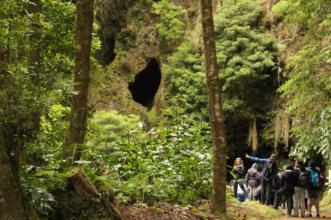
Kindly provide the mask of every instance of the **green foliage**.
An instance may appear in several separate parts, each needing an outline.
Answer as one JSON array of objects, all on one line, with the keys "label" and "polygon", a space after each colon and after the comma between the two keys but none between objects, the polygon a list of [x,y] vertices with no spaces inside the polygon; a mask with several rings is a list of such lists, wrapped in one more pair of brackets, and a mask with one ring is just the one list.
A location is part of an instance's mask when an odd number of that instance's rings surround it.
[{"label": "green foliage", "polygon": [[38,161],[42,163],[47,163],[49,162],[54,163],[53,159],[61,159],[61,147],[67,131],[68,126],[68,122],[63,119],[66,119],[69,113],[69,107],[65,107],[60,104],[53,104],[49,109],[46,115],[42,116],[41,120],[40,131],[37,139],[29,143],[26,150],[27,157],[33,160]]},{"label": "green foliage", "polygon": [[[36,112],[45,113],[50,106],[69,94],[71,90],[68,85],[68,77],[73,68],[73,38],[75,6],[70,3],[57,0],[47,1],[42,1],[42,8],[37,21],[28,13],[26,9],[28,2],[22,1],[17,1],[7,0],[1,4],[0,9],[1,18],[0,21],[0,52],[5,61],[1,65],[1,70],[0,79],[2,83],[0,87],[0,123],[3,128],[7,127],[20,126],[25,123],[31,123],[29,121]],[[35,31],[32,27],[38,26],[41,38],[37,45],[40,51],[40,65],[37,70],[38,76],[34,75],[29,69],[29,60],[31,51],[37,46],[32,44],[30,38],[31,34]],[[33,80],[35,77],[38,82],[38,86]]]},{"label": "green foliage", "polygon": [[161,0],[157,2],[154,2],[152,5],[153,13],[157,15],[158,15],[158,20],[156,26],[158,30],[159,35],[162,40],[172,40],[181,39],[184,33],[184,23],[180,18],[183,14],[183,10],[181,7],[177,6],[172,2],[168,0]]},{"label": "green foliage", "polygon": [[298,25],[304,31],[308,31],[309,35],[315,35],[316,33],[320,34],[320,31],[314,32],[319,28],[323,26],[329,30],[323,33],[326,37],[330,32],[330,17],[330,13],[331,11],[330,6],[330,2],[327,0],[322,0],[308,1],[310,2],[299,0],[282,0],[277,5],[273,7],[273,11],[279,16],[284,16],[287,23],[292,23]]},{"label": "green foliage", "polygon": [[[275,65],[277,46],[277,42],[273,36],[260,29],[260,25],[261,7],[258,1],[239,0],[234,5],[232,1],[224,1],[222,6],[223,10],[215,16],[215,27],[217,46],[217,55],[220,72],[219,77],[223,79],[224,107],[225,111],[235,111],[236,117],[254,118],[260,114],[264,115],[266,110],[270,108],[270,104],[273,92],[273,78],[275,78],[275,73],[273,69]],[[259,94],[262,92],[266,94],[263,97]]]},{"label": "green foliage", "polygon": [[[32,199],[32,203],[36,210],[39,214],[46,217],[47,216],[55,210],[51,207],[55,202],[56,202],[53,196],[53,195],[42,189],[41,188],[33,187],[34,188],[29,188],[25,189],[26,191],[27,192],[28,192]],[[22,185],[23,185],[24,188],[24,182]]]},{"label": "green foliage", "polygon": [[34,141],[29,142],[24,153],[25,163],[21,165],[20,171],[21,183],[24,191],[31,199],[32,204],[36,209],[39,215],[43,216],[47,216],[54,212],[54,208],[56,205],[55,199],[51,193],[56,190],[63,189],[66,187],[67,183],[66,171],[63,167],[62,152],[62,147],[61,147],[67,131],[68,123],[65,119],[66,119],[70,109],[59,104],[55,104],[50,107],[46,115],[42,116],[39,135]]},{"label": "green foliage", "polygon": [[287,23],[297,25],[301,28],[301,33],[304,44],[299,51],[293,54],[288,58],[287,67],[287,71],[289,74],[289,79],[283,84],[279,90],[286,102],[285,109],[288,114],[293,117],[292,129],[291,131],[296,143],[292,150],[291,155],[305,160],[320,154],[326,159],[331,159],[330,120],[331,120],[330,103],[331,88],[330,86],[331,78],[328,73],[330,64],[331,50],[329,36],[331,29],[330,15],[331,10],[331,6],[328,1],[321,0],[306,2],[296,0],[294,1],[287,1],[283,0],[274,7],[274,11],[280,16],[284,16]]},{"label": "green foliage", "polygon": [[[266,33],[260,20],[262,11],[259,1],[242,0],[234,2],[230,1],[223,1],[222,8],[215,16],[215,31],[217,55],[219,66],[219,75],[222,80],[222,92],[223,105],[226,121],[227,139],[231,149],[238,150],[237,154],[247,146],[247,137],[248,125],[255,117],[260,125],[268,120],[269,116],[267,112],[270,111],[276,88],[276,73],[275,69],[276,63],[277,40],[270,34]],[[169,107],[164,108],[165,114],[174,115],[190,114],[194,119],[207,121],[208,117],[208,99],[206,87],[204,62],[202,44],[194,45],[189,38],[184,38],[182,43],[178,46],[175,52],[168,58],[166,63],[162,65],[162,71],[166,77],[166,82],[169,88],[167,100]]]},{"label": "green foliage", "polygon": [[[86,175],[95,183],[102,194],[120,199],[124,202],[133,202],[140,201],[145,202],[166,201],[187,204],[202,198],[208,198],[211,191],[211,144],[208,124],[202,121],[198,122],[188,117],[179,117],[172,121],[164,122],[162,126],[153,129],[148,132],[143,131],[137,116],[133,115],[122,115],[114,111],[109,112],[97,112],[89,122],[88,143],[83,153],[81,160],[75,162],[74,166],[83,170]],[[67,184],[66,178],[68,171],[64,167],[61,158],[61,142],[56,141],[64,138],[62,131],[66,131],[67,123],[62,120],[68,109],[56,104],[43,120],[41,133],[39,137],[40,141],[36,141],[29,149],[29,158],[38,158],[39,164],[22,166],[21,177],[26,186],[26,192],[32,195],[32,191],[41,189],[46,192],[52,193],[65,188]],[[39,209],[42,205],[37,201],[35,205]],[[51,208],[55,205],[51,202]]]},{"label": "green foliage", "polygon": [[204,65],[201,46],[195,49],[189,39],[185,39],[181,45],[176,50],[168,59],[167,63],[163,65],[162,70],[165,75],[169,89],[169,97],[166,98],[169,102],[169,107],[172,112],[176,112],[180,115],[185,113],[196,114],[205,119],[208,117],[207,104],[208,106],[207,91],[207,87],[205,77]]},{"label": "green foliage", "polygon": [[103,143],[97,148],[92,149],[83,156],[85,160],[91,161],[90,168],[94,169],[91,178],[95,179],[103,193],[112,195],[120,199],[125,202],[141,201],[146,202],[161,201],[178,202],[186,204],[200,198],[208,198],[211,188],[211,157],[208,128],[206,123],[197,123],[186,118],[178,118],[177,121],[172,122],[156,129],[149,130],[149,135],[137,140],[133,141],[119,135],[115,146],[113,141],[109,139],[114,146],[105,153],[107,149]]},{"label": "green foliage", "polygon": [[93,148],[112,149],[116,145],[116,141],[121,140],[127,139],[128,143],[138,141],[144,138],[143,129],[143,125],[138,116],[134,115],[129,115],[127,116],[119,114],[117,111],[107,111],[109,112],[101,111],[97,111],[93,116],[90,121],[90,126],[89,133],[87,139],[87,145],[89,148]]},{"label": "green foliage", "polygon": [[[220,76],[223,80],[224,110],[230,112],[235,112],[237,117],[253,118],[259,114],[263,114],[268,107],[273,94],[273,79],[275,78],[274,69],[276,57],[277,44],[275,38],[270,34],[265,33],[260,29],[259,22],[261,9],[257,1],[240,0],[234,4],[230,1],[224,1],[223,6],[224,10],[217,14],[215,18],[215,26],[219,72]],[[173,96],[170,101],[179,105],[186,112],[190,113],[195,111],[207,114],[207,111],[201,111],[207,104],[206,84],[204,78],[204,70],[202,52],[201,46],[194,48],[187,38],[177,49],[175,53],[169,57],[167,64],[164,67],[164,72],[169,79],[170,87],[170,92]],[[258,95],[263,91],[266,95],[264,96]]]}]

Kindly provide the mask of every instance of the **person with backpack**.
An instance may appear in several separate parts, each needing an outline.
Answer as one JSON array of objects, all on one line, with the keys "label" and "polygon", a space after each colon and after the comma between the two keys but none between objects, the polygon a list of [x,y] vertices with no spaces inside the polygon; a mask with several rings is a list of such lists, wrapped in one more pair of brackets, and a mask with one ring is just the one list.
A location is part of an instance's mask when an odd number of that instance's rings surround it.
[{"label": "person with backpack", "polygon": [[233,195],[236,199],[237,198],[238,188],[238,184],[239,186],[243,192],[245,196],[246,197],[247,197],[247,193],[244,185],[245,173],[245,168],[243,162],[243,160],[239,157],[235,159],[234,164],[232,171],[235,175],[234,183],[233,188]]},{"label": "person with backpack", "polygon": [[323,185],[321,175],[319,170],[316,166],[316,164],[312,161],[310,161],[307,170],[310,174],[310,184],[308,188],[308,216],[311,217],[312,217],[312,207],[315,206],[316,212],[316,217],[320,217],[319,208],[319,193]]},{"label": "person with backpack", "polygon": [[250,169],[248,171],[245,178],[245,182],[248,187],[249,191],[248,193],[248,197],[250,200],[254,200],[254,190],[255,192],[257,188],[261,183],[261,179],[262,177],[259,171],[258,170],[258,164],[256,163],[254,163]]},{"label": "person with backpack", "polygon": [[298,179],[298,181],[295,187],[294,192],[294,216],[297,217],[299,216],[299,208],[300,210],[300,215],[303,219],[305,216],[305,208],[306,210],[305,203],[305,192],[308,187],[309,187],[310,181],[310,177],[309,173],[306,169],[303,162],[301,161],[296,160],[295,164],[295,168],[293,172],[294,172]]},{"label": "person with backpack", "polygon": [[250,156],[246,154],[246,158],[250,160],[255,162],[260,163],[263,165],[262,174],[262,182],[261,203],[263,204],[272,205],[272,197],[271,193],[272,187],[272,181],[277,174],[278,170],[277,163],[277,158],[275,154],[273,154],[268,158],[261,158]]},{"label": "person with backpack", "polygon": [[287,204],[287,215],[290,216],[293,208],[293,201],[294,189],[296,184],[298,180],[298,176],[293,172],[293,166],[291,165],[287,165],[285,169],[285,171],[281,178],[281,187],[275,194],[275,198],[273,206],[276,210],[278,207],[282,199],[282,197],[284,197]]}]

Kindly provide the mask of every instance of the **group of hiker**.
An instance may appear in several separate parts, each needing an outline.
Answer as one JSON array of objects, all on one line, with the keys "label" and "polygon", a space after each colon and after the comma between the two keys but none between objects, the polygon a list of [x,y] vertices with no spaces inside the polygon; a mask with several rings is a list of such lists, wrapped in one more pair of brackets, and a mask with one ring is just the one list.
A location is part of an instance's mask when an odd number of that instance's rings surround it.
[{"label": "group of hiker", "polygon": [[280,205],[284,207],[287,206],[287,215],[290,216],[294,210],[293,216],[298,217],[300,211],[300,216],[304,218],[306,213],[306,208],[308,211],[308,217],[312,217],[312,207],[315,206],[316,212],[316,217],[320,217],[319,208],[319,194],[323,185],[324,178],[319,169],[313,161],[310,161],[307,167],[302,161],[296,161],[292,164],[285,165],[283,170],[278,169],[277,155],[273,154],[268,158],[260,158],[246,155],[247,160],[254,162],[251,168],[246,172],[242,158],[236,158],[232,171],[234,175],[233,188],[233,196],[241,201],[250,200],[258,200],[263,204],[270,205],[277,210]]}]

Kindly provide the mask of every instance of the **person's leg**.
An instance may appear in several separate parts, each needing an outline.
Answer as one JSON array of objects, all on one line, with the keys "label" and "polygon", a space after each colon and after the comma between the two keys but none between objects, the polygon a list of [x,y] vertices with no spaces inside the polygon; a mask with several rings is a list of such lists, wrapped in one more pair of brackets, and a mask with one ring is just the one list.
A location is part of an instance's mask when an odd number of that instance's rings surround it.
[{"label": "person's leg", "polygon": [[275,198],[273,204],[273,208],[278,209],[279,204],[281,200],[283,193],[283,189],[281,189],[275,192]]},{"label": "person's leg", "polygon": [[300,205],[299,203],[300,199],[299,201],[300,197],[300,191],[299,187],[295,187],[295,190],[293,198],[294,198],[294,216],[298,216],[299,214],[299,207]]},{"label": "person's leg", "polygon": [[265,204],[266,200],[266,182],[264,181],[262,181],[262,185],[261,198],[261,203],[264,204]]},{"label": "person's leg", "polygon": [[248,194],[243,182],[243,181],[240,180],[238,183],[244,193],[246,199],[248,196]]},{"label": "person's leg", "polygon": [[273,205],[275,198],[275,196],[276,190],[271,190],[270,196],[268,204],[269,204]]},{"label": "person's leg", "polygon": [[287,199],[287,212],[288,216],[290,216],[293,208],[293,195],[292,193],[285,196],[287,197],[286,201]]},{"label": "person's leg", "polygon": [[266,199],[265,203],[268,205],[272,205],[273,204],[272,197],[272,184],[271,182],[267,182],[266,185]]},{"label": "person's leg", "polygon": [[316,216],[319,217],[320,217],[320,212],[319,203],[319,199],[318,197],[315,201],[316,212]]},{"label": "person's leg", "polygon": [[257,201],[261,202],[261,198],[262,184],[258,186],[259,187],[254,188],[253,193],[254,200],[259,200]]},{"label": "person's leg", "polygon": [[304,217],[305,215],[305,208],[306,210],[305,201],[305,190],[304,188],[300,188],[298,197],[300,210],[301,217]]},{"label": "person's leg", "polygon": [[253,195],[254,191],[254,187],[250,186],[248,187],[249,189],[249,198],[252,202],[254,200],[254,196]]},{"label": "person's leg", "polygon": [[234,181],[233,190],[233,195],[236,199],[237,197],[238,183],[237,181],[236,181]]},{"label": "person's leg", "polygon": [[308,198],[308,215],[311,216],[312,214],[311,209],[312,211],[312,208],[313,202],[311,198]]}]

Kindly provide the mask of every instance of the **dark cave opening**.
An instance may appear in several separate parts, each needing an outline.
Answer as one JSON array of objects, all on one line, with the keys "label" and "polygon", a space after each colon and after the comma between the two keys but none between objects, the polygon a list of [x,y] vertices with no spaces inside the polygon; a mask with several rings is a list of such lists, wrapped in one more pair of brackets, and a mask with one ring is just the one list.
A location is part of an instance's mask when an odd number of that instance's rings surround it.
[{"label": "dark cave opening", "polygon": [[161,73],[160,66],[159,62],[155,59],[151,59],[148,63],[147,67],[137,74],[134,81],[129,83],[129,89],[132,95],[134,101],[135,101],[150,109],[153,107],[154,102],[154,98],[160,85],[161,79]]}]

